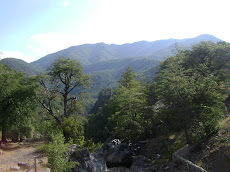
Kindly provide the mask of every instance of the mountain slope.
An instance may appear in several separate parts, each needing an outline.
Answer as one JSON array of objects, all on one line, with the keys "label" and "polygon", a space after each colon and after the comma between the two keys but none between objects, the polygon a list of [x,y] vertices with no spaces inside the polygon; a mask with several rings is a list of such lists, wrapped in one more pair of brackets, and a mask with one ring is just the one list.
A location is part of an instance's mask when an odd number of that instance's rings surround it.
[{"label": "mountain slope", "polygon": [[215,42],[221,41],[221,40],[211,35],[206,34],[200,35],[194,38],[178,39],[173,39],[174,43],[165,48],[160,49],[157,51],[146,57],[149,58],[162,61],[165,57],[169,57],[174,55],[176,53],[176,49],[178,48],[191,47],[193,45],[202,41],[211,41],[217,43]]},{"label": "mountain slope", "polygon": [[[121,77],[121,74],[125,71],[128,66],[131,66],[137,76],[137,80],[138,78],[139,80],[142,75],[147,79],[153,78],[153,75],[154,77],[156,71],[156,67],[159,65],[159,61],[156,61],[151,59],[141,58],[126,58],[124,59],[112,60],[104,62],[100,62],[92,65],[86,66],[84,69],[85,73],[89,73],[92,77],[91,82],[92,80],[91,90],[87,90],[92,94],[92,97],[96,98],[97,95],[102,89],[107,88],[113,88],[116,86],[117,82]],[[79,90],[75,90],[76,93]]]},{"label": "mountain slope", "polygon": [[47,68],[57,57],[62,56],[69,58],[74,59],[80,62],[84,66],[94,64],[98,62],[111,60],[120,59],[128,57],[148,57],[153,59],[163,61],[165,56],[169,56],[173,55],[171,51],[175,50],[175,45],[182,46],[189,46],[192,44],[202,41],[212,41],[216,42],[220,40],[219,39],[211,35],[204,34],[194,38],[182,39],[174,39],[160,40],[151,42],[143,41],[127,44],[120,45],[100,43],[94,44],[87,44],[76,46],[71,47],[46,56],[36,61],[31,63],[39,67]]},{"label": "mountain slope", "polygon": [[26,73],[26,75],[36,75],[42,71],[37,67],[33,66],[33,65],[26,62],[22,60],[14,58],[5,58],[6,59],[2,59],[0,62],[5,64],[18,71],[20,71]]},{"label": "mountain slope", "polygon": [[[146,78],[151,79],[155,75],[156,69],[155,67],[159,65],[159,61],[163,61],[165,57],[172,56],[176,49],[176,47],[190,46],[201,41],[211,41],[216,42],[221,40],[211,35],[201,35],[195,38],[181,39],[176,39],[160,40],[152,42],[142,41],[130,44],[126,44],[120,45],[99,43],[95,44],[86,44],[78,46],[74,46],[46,56],[36,61],[29,64],[21,60],[11,58],[7,59],[3,59],[2,61],[18,71],[22,71],[27,73],[27,75],[33,75],[38,73],[43,70],[47,69],[52,62],[59,56],[64,56],[67,58],[78,60],[84,68],[84,72],[92,75],[92,85],[90,91],[94,97],[104,88],[115,87],[117,82],[122,74],[129,65],[134,69],[134,71],[138,76],[138,80],[143,74]],[[75,89],[75,94],[77,91]]]}]

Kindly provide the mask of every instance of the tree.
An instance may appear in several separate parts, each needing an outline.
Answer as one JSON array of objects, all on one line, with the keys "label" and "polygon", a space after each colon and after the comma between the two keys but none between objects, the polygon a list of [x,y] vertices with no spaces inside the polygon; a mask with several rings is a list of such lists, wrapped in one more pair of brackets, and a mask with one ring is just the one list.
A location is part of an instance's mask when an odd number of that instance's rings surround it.
[{"label": "tree", "polygon": [[30,80],[32,79],[25,77],[24,73],[17,72],[2,64],[0,64],[0,69],[1,73],[0,78],[0,94],[1,92],[0,99],[0,122],[2,130],[2,141],[7,143],[6,136],[7,131],[14,129],[18,129],[28,125],[28,118],[30,117],[31,113],[35,108],[33,101],[34,100],[35,90],[35,84]]},{"label": "tree", "polygon": [[[200,63],[199,66],[188,68],[185,64],[187,56],[182,56],[185,55],[180,53],[173,57],[168,59],[162,64],[154,83],[157,90],[158,99],[164,102],[165,107],[161,109],[162,120],[168,127],[177,129],[178,130],[182,129],[185,133],[187,141],[189,144],[193,142],[198,138],[197,141],[203,138],[208,136],[216,130],[218,125],[219,120],[224,111],[223,98],[220,93],[220,89],[217,81],[218,79],[209,71],[204,74],[202,67],[206,66],[204,65],[205,61]],[[198,56],[203,56],[203,51],[199,51],[202,53]]]},{"label": "tree", "polygon": [[128,140],[135,140],[139,138],[144,131],[144,127],[142,124],[143,119],[144,115],[144,108],[146,104],[146,96],[144,93],[143,88],[138,81],[135,81],[135,75],[131,67],[128,67],[125,72],[121,75],[122,77],[118,82],[120,83],[117,88],[116,91],[116,95],[113,103],[117,104],[116,105],[115,112],[112,116],[112,120],[115,125],[114,129],[116,134],[122,138],[124,138]]},{"label": "tree", "polygon": [[91,139],[95,142],[97,143],[100,142],[105,142],[106,140],[110,135],[111,127],[109,123],[109,118],[111,117],[110,106],[111,102],[110,101],[114,95],[114,90],[110,88],[106,88],[101,90],[98,95],[98,98],[93,107],[91,110],[91,113],[94,113],[87,116],[87,121],[86,121],[84,126],[85,130],[85,136],[88,140]]},{"label": "tree", "polygon": [[[89,86],[90,82],[90,76],[83,73],[83,69],[79,62],[74,60],[61,58],[59,57],[51,66],[48,70],[47,75],[39,76],[38,78],[41,88],[40,92],[37,94],[37,98],[40,103],[44,109],[48,112],[48,114],[54,118],[58,124],[62,124],[63,120],[69,118],[73,112],[72,110],[78,105],[79,105],[81,92],[77,95],[79,97],[71,95],[71,92],[75,89],[80,88],[84,86]],[[66,132],[64,135],[67,136]]]},{"label": "tree", "polygon": [[99,92],[97,100],[91,110],[91,114],[92,113],[96,114],[97,113],[99,108],[103,108],[107,103],[108,105],[108,103],[110,99],[114,94],[114,90],[110,88],[107,88],[103,89]]}]

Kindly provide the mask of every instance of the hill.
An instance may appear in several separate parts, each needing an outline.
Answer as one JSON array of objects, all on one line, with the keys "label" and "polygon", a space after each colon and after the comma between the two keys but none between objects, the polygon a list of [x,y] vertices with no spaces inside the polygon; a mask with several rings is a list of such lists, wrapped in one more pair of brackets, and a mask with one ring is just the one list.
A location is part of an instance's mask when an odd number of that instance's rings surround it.
[{"label": "hill", "polygon": [[145,58],[123,58],[125,59],[112,60],[103,62],[99,62],[95,64],[84,67],[84,71],[92,76],[92,83],[91,88],[89,91],[95,99],[97,95],[103,88],[113,88],[116,86],[117,82],[121,77],[121,74],[125,71],[128,66],[131,66],[136,74],[138,79],[140,80],[142,75],[143,76],[148,80],[154,77],[156,71],[156,67],[159,65],[159,61],[154,60]]},{"label": "hill", "polygon": [[62,56],[69,58],[74,59],[80,62],[84,66],[94,64],[99,62],[111,60],[120,59],[128,57],[147,57],[156,60],[160,61],[164,60],[164,57],[171,56],[173,55],[173,51],[177,46],[181,47],[182,46],[189,46],[195,43],[202,41],[211,41],[216,42],[221,40],[211,35],[205,34],[194,38],[180,39],[172,39],[160,40],[151,42],[145,41],[141,41],[133,43],[127,43],[122,45],[110,44],[101,43],[93,44],[86,44],[77,46],[73,46],[68,48],[46,56],[36,61],[32,62],[32,64],[41,68],[47,68],[57,57]]},{"label": "hill", "polygon": [[[201,41],[211,41],[216,42],[221,40],[213,36],[205,34],[206,35],[201,35],[194,38],[180,39],[171,39],[154,41],[152,42],[142,41],[120,45],[100,43],[94,44],[87,44],[76,46],[71,47],[46,56],[38,60],[31,63],[27,63],[21,60],[10,58],[1,60],[16,70],[25,72],[28,75],[35,75],[42,71],[45,71],[54,61],[58,56],[62,56],[73,59],[79,61],[84,68],[84,71],[92,76],[92,84],[90,92],[92,93],[93,97],[96,97],[97,93],[104,88],[115,87],[117,82],[122,74],[129,65],[134,69],[134,71],[138,76],[138,80],[143,74],[147,79],[151,79],[155,75],[156,69],[155,67],[159,65],[159,62],[164,60],[166,56],[167,57],[174,55],[177,47],[181,47],[190,46]],[[76,93],[78,90],[73,91]]]},{"label": "hill", "polygon": [[31,64],[28,63],[20,59],[12,58],[4,58],[6,59],[2,59],[0,62],[5,64],[18,71],[20,71],[26,73],[26,75],[36,75],[40,73],[41,71],[42,70],[38,68],[40,67],[36,67]]}]

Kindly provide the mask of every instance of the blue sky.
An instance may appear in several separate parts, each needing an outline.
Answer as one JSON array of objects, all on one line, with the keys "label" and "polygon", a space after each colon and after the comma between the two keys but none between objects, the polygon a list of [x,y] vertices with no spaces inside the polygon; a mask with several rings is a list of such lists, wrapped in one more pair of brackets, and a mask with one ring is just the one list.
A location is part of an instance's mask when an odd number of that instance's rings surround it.
[{"label": "blue sky", "polygon": [[152,41],[161,39],[176,38],[178,39],[194,37],[205,33],[213,35],[223,40],[230,42],[229,5],[228,0],[0,0],[0,50],[3,54],[0,58],[12,57],[19,58],[31,62],[48,54],[76,45],[87,43],[95,43],[100,42],[120,44],[126,43],[130,43],[143,40]]}]

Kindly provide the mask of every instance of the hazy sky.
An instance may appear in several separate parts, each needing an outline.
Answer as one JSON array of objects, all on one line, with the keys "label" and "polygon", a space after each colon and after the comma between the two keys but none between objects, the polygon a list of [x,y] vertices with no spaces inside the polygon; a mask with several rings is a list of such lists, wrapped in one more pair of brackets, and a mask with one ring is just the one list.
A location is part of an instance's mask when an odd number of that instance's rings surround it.
[{"label": "hazy sky", "polygon": [[178,39],[195,37],[201,34],[210,34],[230,43],[230,1],[226,0],[0,0],[0,50],[3,54],[1,58],[10,57],[20,58],[28,62],[33,61],[46,55],[72,46],[87,43],[95,43],[100,42],[120,44],[134,42],[143,40],[152,41],[162,39],[174,38]]}]

